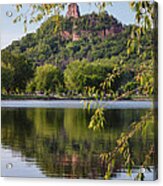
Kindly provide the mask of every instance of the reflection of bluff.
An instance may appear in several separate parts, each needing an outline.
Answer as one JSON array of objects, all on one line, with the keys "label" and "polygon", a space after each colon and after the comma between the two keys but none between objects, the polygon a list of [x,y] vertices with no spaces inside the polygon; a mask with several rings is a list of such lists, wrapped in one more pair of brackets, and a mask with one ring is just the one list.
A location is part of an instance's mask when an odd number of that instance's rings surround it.
[{"label": "reflection of bluff", "polygon": [[109,16],[107,12],[104,12],[99,15],[93,13],[89,15],[80,16],[80,12],[79,7],[76,3],[71,3],[70,5],[69,3],[67,14],[66,12],[67,25],[73,25],[72,28],[72,32],[69,32],[71,31],[65,29],[62,33],[62,36],[66,39],[73,39],[71,40],[75,41],[79,40],[82,37],[89,37],[87,36],[94,34],[96,37],[96,35],[103,39],[107,37],[108,36],[112,36],[118,33],[122,32],[123,29],[122,24],[118,23],[118,22],[113,16]]}]

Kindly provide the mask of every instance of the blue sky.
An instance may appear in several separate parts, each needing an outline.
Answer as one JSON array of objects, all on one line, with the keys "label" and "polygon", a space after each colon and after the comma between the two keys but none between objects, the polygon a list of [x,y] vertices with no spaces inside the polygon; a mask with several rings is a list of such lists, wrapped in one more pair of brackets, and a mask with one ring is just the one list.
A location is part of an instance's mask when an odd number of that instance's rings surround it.
[{"label": "blue sky", "polygon": [[[1,5],[0,8],[1,8],[0,13],[0,21],[1,41],[1,47],[2,49],[11,44],[13,40],[18,40],[23,36],[27,34],[23,32],[25,31],[24,30],[23,23],[18,23],[14,24],[12,21],[15,16],[16,16],[16,12],[13,6],[11,5]],[[134,23],[134,12],[130,9],[129,4],[128,2],[115,2],[111,5],[113,6],[108,6],[106,10],[107,10],[109,14],[111,14],[124,24],[130,24]],[[98,10],[94,4],[82,3],[78,3],[81,14],[81,15],[90,13],[94,11],[94,12],[98,12]],[[38,24],[32,24],[28,25],[28,33],[31,32],[35,32],[38,27],[42,24],[40,23],[36,23]],[[13,17],[8,17],[6,14],[7,11],[12,12]],[[28,5],[27,3],[25,6],[24,4],[24,10],[26,10]],[[63,13],[64,16],[67,10],[67,9],[65,9]]]}]

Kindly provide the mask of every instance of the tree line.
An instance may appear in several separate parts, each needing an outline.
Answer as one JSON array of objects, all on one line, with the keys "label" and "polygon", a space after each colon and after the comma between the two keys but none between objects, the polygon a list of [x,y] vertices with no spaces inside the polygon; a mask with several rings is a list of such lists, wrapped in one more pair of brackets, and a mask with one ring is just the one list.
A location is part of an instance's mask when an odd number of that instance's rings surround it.
[{"label": "tree line", "polygon": [[[106,59],[101,59],[91,62],[86,59],[81,60],[76,60],[68,64],[65,70],[63,70],[56,66],[52,64],[46,64],[38,66],[34,66],[34,64],[26,59],[23,55],[12,54],[6,51],[2,53],[2,94],[16,94],[27,93],[29,94],[40,93],[48,95],[51,94],[62,93],[78,94],[80,93],[85,94],[86,88],[90,86],[93,87],[99,88],[100,83],[103,82],[107,74],[112,71],[114,66],[117,62],[119,58]],[[112,86],[114,90],[118,90],[120,86],[130,79],[132,80],[133,76],[133,72],[126,72],[126,78],[123,74],[123,78],[117,78],[117,81],[114,82]]]}]

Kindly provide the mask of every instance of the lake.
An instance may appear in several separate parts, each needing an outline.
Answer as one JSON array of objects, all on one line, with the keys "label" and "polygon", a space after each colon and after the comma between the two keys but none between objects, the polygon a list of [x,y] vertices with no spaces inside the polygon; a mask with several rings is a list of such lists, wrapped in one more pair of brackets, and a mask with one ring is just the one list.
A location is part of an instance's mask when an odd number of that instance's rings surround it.
[{"label": "lake", "polygon": [[[128,130],[132,122],[141,120],[139,119],[150,110],[152,106],[152,102],[146,101],[134,101],[104,102],[99,103],[105,105],[105,110],[106,124],[103,130],[94,132],[88,128],[88,125],[95,106],[95,102],[92,102],[91,111],[84,109],[84,102],[80,101],[1,101],[1,114],[2,120],[1,145],[2,176],[31,177],[55,177],[97,179],[103,179],[106,171],[106,165],[104,165],[99,157],[101,153],[110,151],[115,147],[117,138],[119,137],[121,133]],[[120,161],[111,179],[134,179],[136,175],[140,170],[140,166],[144,159],[144,155],[148,152],[150,144],[154,141],[154,129],[150,126],[144,135],[138,134],[131,140],[132,152],[136,164],[131,177],[127,176],[123,165]],[[155,179],[154,162],[154,157],[152,157],[149,166],[152,168],[150,173],[147,169],[145,172],[145,180],[151,180]]]}]

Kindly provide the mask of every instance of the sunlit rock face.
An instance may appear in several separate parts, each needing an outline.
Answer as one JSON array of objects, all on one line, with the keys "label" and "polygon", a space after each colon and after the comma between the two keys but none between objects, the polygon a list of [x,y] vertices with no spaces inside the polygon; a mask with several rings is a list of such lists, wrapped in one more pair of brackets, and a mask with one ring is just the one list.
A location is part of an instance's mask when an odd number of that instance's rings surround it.
[{"label": "sunlit rock face", "polygon": [[69,17],[79,18],[80,16],[79,6],[75,3],[71,3],[70,5],[69,3],[68,10],[66,16],[66,17],[71,18]]}]

